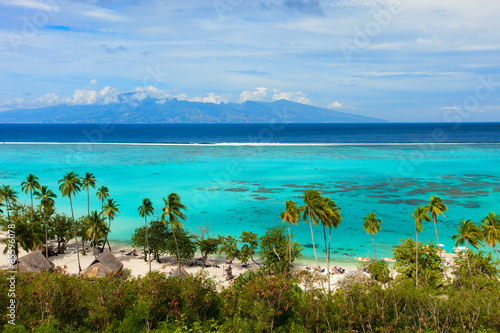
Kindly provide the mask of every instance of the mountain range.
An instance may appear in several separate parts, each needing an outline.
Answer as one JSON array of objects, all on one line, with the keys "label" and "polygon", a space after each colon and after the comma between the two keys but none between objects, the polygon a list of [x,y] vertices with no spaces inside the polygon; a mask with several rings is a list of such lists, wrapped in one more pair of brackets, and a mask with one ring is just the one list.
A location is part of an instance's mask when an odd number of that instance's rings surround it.
[{"label": "mountain range", "polygon": [[0,112],[0,123],[268,123],[272,122],[287,123],[378,123],[387,121],[381,119],[373,118],[301,104],[286,100],[279,100],[272,102],[247,101],[243,103],[212,103],[192,102],[174,99],[158,99],[149,97],[141,101],[115,103],[104,105],[69,105],[65,104],[35,109],[17,109]]}]

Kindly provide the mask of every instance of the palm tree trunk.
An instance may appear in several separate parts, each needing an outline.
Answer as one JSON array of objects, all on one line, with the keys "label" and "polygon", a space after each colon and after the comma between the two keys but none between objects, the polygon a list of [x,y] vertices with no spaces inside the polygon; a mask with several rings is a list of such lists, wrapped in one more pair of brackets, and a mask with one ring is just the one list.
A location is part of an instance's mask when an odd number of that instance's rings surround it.
[{"label": "palm tree trunk", "polygon": [[90,216],[90,212],[89,203],[90,199],[89,198],[89,188],[87,188],[88,202],[88,216]]},{"label": "palm tree trunk", "polygon": [[44,225],[45,229],[45,250],[46,260],[48,260],[48,240],[47,223],[47,217],[45,213]]},{"label": "palm tree trunk", "polygon": [[148,237],[147,219],[147,215],[145,218],[145,223],[146,239],[148,255],[149,269],[149,273],[151,273],[151,260],[149,244]]},{"label": "palm tree trunk", "polygon": [[288,225],[289,241],[289,259],[290,273],[290,275],[292,271],[291,264],[292,266],[291,262],[292,264],[291,257],[291,234],[290,225],[290,221],[288,221]]},{"label": "palm tree trunk", "polygon": [[415,246],[416,254],[416,279],[415,277],[416,283],[416,288],[418,285],[418,231],[416,227],[416,242]]},{"label": "palm tree trunk", "polygon": [[[329,227],[329,231],[328,248],[328,257],[327,266],[328,272],[330,275],[329,267],[330,267],[329,263],[330,265],[330,258],[331,258],[330,256],[331,252],[330,254],[331,246],[331,233],[332,229],[333,228]],[[329,284],[330,282],[330,276],[329,278]]]},{"label": "palm tree trunk", "polygon": [[327,249],[326,232],[325,225],[323,224],[324,239],[325,245],[325,257],[327,269],[328,283],[328,292],[330,292],[330,274],[329,270],[328,253]]},{"label": "palm tree trunk", "polygon": [[319,268],[319,264],[316,252],[314,240],[312,225],[311,218],[309,214],[310,229],[311,231],[312,242],[314,253],[317,265],[318,269]]},{"label": "palm tree trunk", "polygon": [[440,247],[439,246],[440,243],[439,242],[437,230],[437,222],[435,217],[433,215],[434,221],[435,231],[436,235],[437,245],[439,255],[442,267],[443,267],[444,275],[447,280],[447,275],[446,268],[444,264],[442,256]]},{"label": "palm tree trunk", "polygon": [[76,225],[74,217],[74,213],[73,211],[71,195],[69,195],[71,209],[73,222],[74,233],[76,246],[77,252],[77,259],[78,263],[79,273],[82,271],[80,263],[79,253],[79,249],[77,236],[76,229]]},{"label": "palm tree trunk", "polygon": [[108,215],[109,226],[109,230],[108,233],[106,233],[105,241],[103,245],[103,251],[106,244],[108,244],[108,247],[110,252],[112,251],[111,248],[110,244],[108,240],[108,235],[110,231],[111,224],[111,220],[112,221],[110,216]]},{"label": "palm tree trunk", "polygon": [[178,263],[178,267],[180,267],[180,254],[178,245],[175,233],[174,228],[172,228],[172,232],[174,237],[175,245],[176,243],[177,255]]},{"label": "palm tree trunk", "polygon": [[31,218],[30,222],[33,223],[33,209],[34,211],[33,204],[33,194],[31,188],[30,188],[31,204]]},{"label": "palm tree trunk", "polygon": [[470,263],[468,251],[468,243],[466,238],[465,243],[465,247],[467,259],[469,271],[471,277],[472,277],[472,273]]},{"label": "palm tree trunk", "polygon": [[375,255],[376,255],[376,259],[378,262],[378,258],[376,250],[374,241],[373,234],[370,236],[372,237],[372,241],[374,249]]},{"label": "palm tree trunk", "polygon": [[496,247],[496,243],[493,247],[494,247],[496,253],[498,258],[500,259],[500,257]]}]

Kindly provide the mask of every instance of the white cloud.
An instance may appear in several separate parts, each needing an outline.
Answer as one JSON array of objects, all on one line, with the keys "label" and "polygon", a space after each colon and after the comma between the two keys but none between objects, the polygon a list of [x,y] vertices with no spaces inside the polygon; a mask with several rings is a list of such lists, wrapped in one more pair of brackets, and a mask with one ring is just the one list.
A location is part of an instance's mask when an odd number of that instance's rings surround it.
[{"label": "white cloud", "polygon": [[229,101],[229,96],[225,95],[217,95],[214,93],[209,93],[202,95],[192,98],[188,98],[188,101],[196,102],[220,104],[222,102],[228,103]]},{"label": "white cloud", "polygon": [[454,106],[450,106],[452,107],[442,107],[438,109],[440,110],[460,110],[461,108]]},{"label": "white cloud", "polygon": [[177,90],[169,91],[165,91],[157,88],[153,86],[149,86],[147,87],[139,87],[135,88],[135,93],[131,97],[132,101],[133,100],[141,101],[147,98],[153,98],[158,99],[157,104],[164,104],[167,99],[171,99],[175,98],[179,100],[188,100],[187,96],[183,93]]},{"label": "white cloud", "polygon": [[255,89],[257,90],[251,91],[243,91],[240,95],[240,103],[242,103],[249,100],[252,101],[262,101],[267,95],[267,88],[265,87],[259,87]]},{"label": "white cloud", "polygon": [[[27,0],[0,0],[0,4],[15,6],[23,7],[31,9],[34,9],[48,11],[56,11],[58,10],[58,6],[51,6],[47,4],[43,3],[39,1]],[[57,1],[53,3],[57,5]]]},{"label": "white cloud", "polygon": [[303,104],[311,104],[311,100],[309,99],[305,93],[299,91],[295,92],[281,92],[277,89],[273,89],[273,101],[284,99]]},{"label": "white cloud", "polygon": [[95,9],[84,11],[82,13],[88,16],[108,21],[125,21],[125,18],[116,14],[112,11],[108,9],[99,8],[95,8]]},{"label": "white cloud", "polygon": [[327,106],[327,108],[332,109],[342,109],[344,107],[344,103],[343,102],[335,101],[336,102],[329,103]]},{"label": "white cloud", "polygon": [[69,105],[96,105],[94,104],[106,105],[118,102],[118,95],[119,93],[117,89],[109,86],[107,86],[99,91],[90,89],[75,89],[73,96],[65,99],[65,103]]}]

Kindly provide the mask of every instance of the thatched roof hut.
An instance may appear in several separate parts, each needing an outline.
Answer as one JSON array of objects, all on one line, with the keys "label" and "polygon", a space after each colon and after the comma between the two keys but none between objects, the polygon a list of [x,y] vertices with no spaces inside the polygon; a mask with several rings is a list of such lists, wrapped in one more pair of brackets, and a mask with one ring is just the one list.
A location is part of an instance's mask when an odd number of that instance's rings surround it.
[{"label": "thatched roof hut", "polygon": [[120,272],[123,267],[123,263],[116,259],[114,255],[110,252],[106,250],[96,259],[92,262],[90,266],[85,269],[81,274],[83,276],[95,278],[96,277],[103,277],[110,273],[114,274]]},{"label": "thatched roof hut", "polygon": [[16,266],[19,262],[19,269],[26,272],[33,272],[40,273],[46,271],[52,271],[54,267],[54,264],[48,261],[41,252],[40,250],[36,250],[18,259],[18,263],[16,260]]},{"label": "thatched roof hut", "polygon": [[190,274],[183,268],[179,266],[171,273],[172,278],[173,277],[179,277],[183,279],[184,279],[190,276]]}]

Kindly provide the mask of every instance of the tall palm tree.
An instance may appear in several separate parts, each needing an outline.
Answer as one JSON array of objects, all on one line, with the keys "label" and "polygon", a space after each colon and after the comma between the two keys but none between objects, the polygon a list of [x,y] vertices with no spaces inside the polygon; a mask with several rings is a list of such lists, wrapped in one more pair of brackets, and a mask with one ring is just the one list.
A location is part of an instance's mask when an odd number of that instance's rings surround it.
[{"label": "tall palm tree", "polygon": [[105,186],[101,186],[96,193],[96,194],[101,202],[102,206],[101,211],[104,211],[104,200],[106,200],[108,198],[109,194],[109,189]]},{"label": "tall palm tree", "polygon": [[[331,232],[333,227],[336,228],[341,224],[342,219],[340,213],[340,207],[337,206],[335,202],[328,197],[322,197],[320,203],[320,210],[319,214],[321,222],[323,227],[325,246],[325,253],[327,269],[329,278],[328,279],[328,292],[330,292],[330,259],[331,237]],[[326,228],[329,228],[328,245],[327,245]]]},{"label": "tall palm tree", "polygon": [[452,240],[456,240],[455,247],[457,247],[465,243],[465,250],[470,274],[472,274],[469,258],[468,251],[468,243],[472,246],[477,249],[481,241],[483,236],[479,228],[473,221],[469,220],[462,220],[459,227],[457,227],[458,233],[452,236]]},{"label": "tall palm tree", "polygon": [[175,193],[171,193],[166,200],[163,198],[165,205],[163,208],[163,212],[161,216],[161,220],[165,225],[167,222],[165,218],[167,217],[171,227],[174,239],[176,245],[178,262],[178,266],[180,266],[180,254],[175,232],[175,230],[182,227],[182,223],[178,219],[185,220],[186,216],[180,210],[187,210],[185,206],[180,202],[179,196]]},{"label": "tall palm tree", "polygon": [[106,222],[104,218],[101,214],[96,211],[92,211],[87,220],[87,228],[85,232],[87,238],[90,239],[94,249],[94,253],[96,260],[99,252],[98,249],[98,244],[100,239],[104,238],[107,234],[109,230]]},{"label": "tall palm tree", "polygon": [[11,205],[17,201],[17,192],[8,185],[5,185],[0,188],[0,202],[5,201],[7,209],[8,220],[10,225],[10,215],[9,210],[11,209]]},{"label": "tall palm tree", "polygon": [[426,221],[430,222],[431,220],[427,212],[423,207],[419,206],[415,209],[414,213],[410,213],[410,215],[414,218],[415,222],[416,232],[416,240],[415,244],[416,260],[416,286],[418,286],[418,233],[422,232],[423,228],[422,221]]},{"label": "tall palm tree", "polygon": [[299,212],[303,212],[303,222],[309,221],[311,233],[313,249],[318,269],[319,267],[319,262],[317,257],[312,226],[313,222],[315,226],[317,226],[319,217],[319,209],[321,198],[321,194],[316,190],[306,190],[304,194],[303,200],[305,204],[299,208]]},{"label": "tall palm tree", "polygon": [[47,225],[48,213],[54,208],[55,202],[54,200],[57,196],[46,186],[42,186],[39,192],[34,192],[38,200],[42,200],[40,205],[44,213],[44,217],[45,239],[45,251],[46,259],[48,259],[48,238]]},{"label": "tall palm tree", "polygon": [[96,185],[96,180],[93,174],[86,172],[84,177],[81,178],[81,182],[82,188],[86,190],[87,191],[88,207],[88,216],[90,216],[90,204],[89,191],[89,187],[91,187],[95,189]]},{"label": "tall palm tree", "polygon": [[153,214],[154,213],[154,209],[152,203],[148,198],[144,198],[143,200],[143,204],[142,205],[138,207],[138,209],[140,216],[145,218],[145,229],[147,250],[149,266],[149,271],[151,274],[151,260],[150,253],[148,236],[147,217]]},{"label": "tall palm tree", "polygon": [[[109,231],[110,233],[111,222],[120,211],[119,212],[118,208],[120,205],[116,203],[117,202],[112,199],[108,199],[105,205],[103,210],[104,216],[107,216],[109,221],[109,226],[108,224]],[[105,243],[107,243],[110,251],[111,251],[111,248],[108,239],[108,235],[106,235],[105,239]],[[103,247],[104,249],[104,244]]]},{"label": "tall palm tree", "polygon": [[440,249],[437,228],[437,215],[438,217],[440,213],[441,214],[445,217],[444,212],[447,211],[447,207],[443,204],[442,199],[436,196],[437,195],[432,195],[430,199],[430,203],[424,207],[427,212],[430,212],[434,223],[435,228],[436,238],[441,264],[444,272],[445,278],[447,278],[446,266],[445,268],[444,263]]},{"label": "tall palm tree", "polygon": [[496,216],[496,212],[490,212],[482,221],[481,230],[483,234],[486,244],[493,247],[496,253],[498,258],[500,259],[500,257],[496,247],[496,243],[500,241],[500,217]]},{"label": "tall palm tree", "polygon": [[23,192],[30,195],[31,201],[31,209],[30,222],[33,223],[33,208],[34,210],[33,201],[33,195],[35,191],[40,189],[40,185],[38,181],[39,178],[33,175],[34,174],[30,174],[26,177],[26,181],[21,183],[22,189]]},{"label": "tall palm tree", "polygon": [[380,224],[382,224],[381,220],[376,218],[376,214],[372,212],[367,215],[369,216],[363,218],[364,222],[363,224],[363,228],[367,233],[371,235],[375,254],[376,256],[376,260],[378,260],[378,258],[376,250],[373,236],[375,235],[373,234],[380,232],[381,228]]},{"label": "tall palm tree", "polygon": [[291,236],[290,225],[297,225],[300,215],[299,211],[295,202],[290,200],[291,201],[286,201],[285,211],[283,211],[280,215],[283,225],[286,221],[288,223],[289,239],[289,260],[290,270],[291,268]]},{"label": "tall palm tree", "polygon": [[69,172],[61,179],[57,182],[60,184],[59,189],[61,192],[63,197],[67,197],[69,198],[72,216],[74,233],[75,241],[76,242],[77,256],[79,271],[80,272],[82,271],[80,263],[78,242],[76,228],[76,224],[74,216],[73,208],[72,203],[72,196],[76,196],[76,195],[81,189],[80,177],[72,171]]}]

